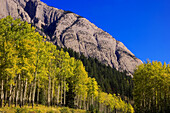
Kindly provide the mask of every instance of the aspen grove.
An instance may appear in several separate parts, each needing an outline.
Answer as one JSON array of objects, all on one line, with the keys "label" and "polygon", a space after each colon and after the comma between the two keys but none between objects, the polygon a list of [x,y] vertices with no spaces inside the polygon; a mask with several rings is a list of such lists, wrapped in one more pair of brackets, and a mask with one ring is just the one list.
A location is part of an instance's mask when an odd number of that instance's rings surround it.
[{"label": "aspen grove", "polygon": [[83,65],[81,61],[69,56],[70,55],[62,50],[57,50],[55,45],[47,41],[45,37],[41,36],[38,32],[35,32],[35,28],[26,22],[20,21],[20,19],[12,20],[14,19],[9,16],[5,18],[0,20],[0,107],[7,106],[19,106],[21,107],[27,105],[34,107],[36,105],[43,104],[47,106],[69,106],[74,105],[71,107],[88,110],[93,107],[102,112],[120,111],[125,113],[129,112],[133,113],[134,111],[132,105],[123,101],[122,101],[120,97],[115,95],[105,93],[101,91],[100,87],[94,78],[90,78]]}]

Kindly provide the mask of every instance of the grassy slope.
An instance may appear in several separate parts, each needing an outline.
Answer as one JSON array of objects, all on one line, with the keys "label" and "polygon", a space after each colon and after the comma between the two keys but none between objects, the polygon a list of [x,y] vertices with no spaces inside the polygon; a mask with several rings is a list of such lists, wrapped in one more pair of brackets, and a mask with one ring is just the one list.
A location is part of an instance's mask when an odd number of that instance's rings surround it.
[{"label": "grassy slope", "polygon": [[48,107],[40,105],[39,106],[35,106],[33,109],[31,106],[25,106],[21,108],[19,107],[6,107],[0,108],[0,113],[2,112],[3,113],[86,113],[86,111],[84,110],[77,109],[73,109],[65,107]]}]

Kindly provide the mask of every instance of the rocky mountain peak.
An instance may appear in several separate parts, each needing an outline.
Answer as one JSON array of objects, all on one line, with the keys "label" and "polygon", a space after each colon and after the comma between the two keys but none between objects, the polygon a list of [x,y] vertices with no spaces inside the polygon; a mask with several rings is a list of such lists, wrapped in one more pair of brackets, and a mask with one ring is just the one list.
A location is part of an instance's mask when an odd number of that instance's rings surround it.
[{"label": "rocky mountain peak", "polygon": [[130,74],[132,74],[137,65],[141,64],[142,62],[140,59],[136,58],[134,54],[127,49],[124,44],[116,40],[109,34],[96,26],[92,23],[86,19],[76,14],[69,11],[66,11],[52,7],[49,6],[39,0],[0,0],[0,18],[3,18],[9,15],[10,15],[14,18],[20,18],[23,20],[36,26],[36,30],[41,34],[43,35],[47,35],[47,38],[52,42],[57,45],[61,47],[65,47],[70,48],[77,52],[81,54],[83,54],[87,57],[91,57],[96,58],[101,62],[105,64],[115,68],[120,71],[125,71],[125,70]]}]

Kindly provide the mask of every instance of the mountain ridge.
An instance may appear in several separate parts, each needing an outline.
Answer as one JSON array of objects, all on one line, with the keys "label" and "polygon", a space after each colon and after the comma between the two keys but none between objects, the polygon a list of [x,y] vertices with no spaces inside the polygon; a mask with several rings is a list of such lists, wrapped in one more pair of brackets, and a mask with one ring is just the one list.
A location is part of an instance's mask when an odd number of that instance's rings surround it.
[{"label": "mountain ridge", "polygon": [[56,45],[60,46],[61,47],[65,47],[70,48],[79,53],[83,54],[87,57],[91,57],[96,58],[102,63],[108,65],[115,68],[120,71],[126,71],[131,75],[132,75],[136,66],[142,63],[141,59],[136,58],[134,54],[129,50],[126,47],[122,42],[118,41],[108,33],[99,28],[88,20],[74,13],[69,11],[65,11],[57,8],[51,7],[44,3],[39,0],[0,0],[0,18],[3,18],[9,15],[10,15],[14,18],[21,18],[22,20],[32,24],[36,26],[36,30],[42,35],[47,36],[47,39]]}]

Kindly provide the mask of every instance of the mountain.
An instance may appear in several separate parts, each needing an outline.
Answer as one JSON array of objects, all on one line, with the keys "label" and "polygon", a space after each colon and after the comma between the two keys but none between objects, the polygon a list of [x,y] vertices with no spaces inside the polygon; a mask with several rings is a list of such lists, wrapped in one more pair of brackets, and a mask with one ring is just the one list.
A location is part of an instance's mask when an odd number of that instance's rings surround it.
[{"label": "mountain", "polygon": [[118,41],[109,34],[96,26],[92,23],[86,19],[76,14],[69,11],[66,11],[52,7],[49,6],[39,0],[0,0],[0,18],[3,18],[9,15],[10,15],[14,18],[21,18],[22,20],[32,24],[36,26],[36,30],[42,35],[46,35],[48,40],[57,45],[61,47],[65,47],[70,48],[77,52],[81,54],[84,54],[84,56],[89,57],[97,58],[101,63],[108,65],[115,68],[120,71],[127,71],[130,75],[133,74],[135,67],[143,62],[140,59],[136,58],[134,54],[129,50],[128,50],[122,42]]}]

